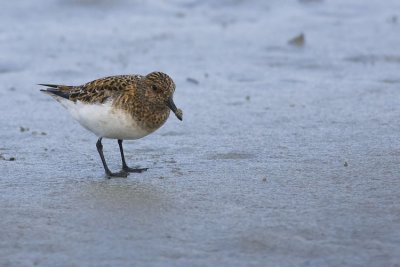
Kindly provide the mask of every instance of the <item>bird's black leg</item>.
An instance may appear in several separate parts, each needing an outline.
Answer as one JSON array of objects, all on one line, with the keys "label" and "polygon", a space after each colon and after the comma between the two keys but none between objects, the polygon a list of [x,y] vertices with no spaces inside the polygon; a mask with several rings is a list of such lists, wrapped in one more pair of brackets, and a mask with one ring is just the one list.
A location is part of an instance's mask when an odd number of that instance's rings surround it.
[{"label": "bird's black leg", "polygon": [[122,162],[122,167],[123,171],[130,172],[140,173],[147,170],[149,168],[131,168],[127,166],[124,155],[122,143],[124,141],[119,139],[118,142],[120,150]]},{"label": "bird's black leg", "polygon": [[105,160],[103,152],[103,146],[101,142],[102,140],[102,138],[99,138],[96,144],[97,149],[102,161],[104,169],[105,169],[106,174],[108,178],[115,177],[127,177],[127,173],[124,171],[123,171],[116,173],[112,173],[108,167]]}]

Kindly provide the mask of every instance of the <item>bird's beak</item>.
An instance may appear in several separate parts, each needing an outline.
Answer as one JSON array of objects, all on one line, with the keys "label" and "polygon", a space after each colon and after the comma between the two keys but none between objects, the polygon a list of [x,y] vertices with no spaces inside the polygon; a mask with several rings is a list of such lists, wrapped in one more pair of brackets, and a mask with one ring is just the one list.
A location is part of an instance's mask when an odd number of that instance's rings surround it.
[{"label": "bird's beak", "polygon": [[182,121],[182,118],[183,114],[182,110],[177,108],[173,100],[172,96],[168,99],[167,104],[167,106],[171,109],[179,120]]}]

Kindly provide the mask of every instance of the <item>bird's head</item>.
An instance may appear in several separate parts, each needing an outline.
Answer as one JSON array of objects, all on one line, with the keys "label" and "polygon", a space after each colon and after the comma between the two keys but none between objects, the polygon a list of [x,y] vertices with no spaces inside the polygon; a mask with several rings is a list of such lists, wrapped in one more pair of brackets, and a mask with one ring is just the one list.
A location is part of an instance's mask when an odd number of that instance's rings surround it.
[{"label": "bird's head", "polygon": [[173,100],[173,96],[175,89],[175,84],[171,78],[167,74],[160,72],[153,72],[148,74],[144,77],[145,93],[147,99],[152,103],[158,106],[163,107],[167,107],[171,109],[174,113],[178,119],[182,121],[182,114],[183,116],[182,110],[177,108]]}]

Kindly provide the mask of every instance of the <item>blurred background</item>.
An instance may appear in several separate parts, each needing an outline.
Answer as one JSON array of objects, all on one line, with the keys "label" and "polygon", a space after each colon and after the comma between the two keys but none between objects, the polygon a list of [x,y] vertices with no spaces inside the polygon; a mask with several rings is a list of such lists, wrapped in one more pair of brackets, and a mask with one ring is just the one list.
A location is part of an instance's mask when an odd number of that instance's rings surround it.
[{"label": "blurred background", "polygon": [[[0,266],[374,266],[397,266],[400,262],[400,182],[398,178],[400,158],[399,122],[400,2],[396,0],[268,0],[173,1],[83,0],[1,1],[0,9],[0,201]],[[175,104],[184,111],[183,123],[173,117],[156,133],[141,140],[125,142],[127,162],[150,168],[145,174],[132,174],[126,179],[106,179],[95,147],[96,137],[76,123],[59,104],[39,91],[38,83],[78,85],[105,76],[121,74],[146,74],[156,70],[169,74],[176,82]],[[118,146],[115,140],[105,140],[104,145],[110,168],[115,170],[120,167]]]}]

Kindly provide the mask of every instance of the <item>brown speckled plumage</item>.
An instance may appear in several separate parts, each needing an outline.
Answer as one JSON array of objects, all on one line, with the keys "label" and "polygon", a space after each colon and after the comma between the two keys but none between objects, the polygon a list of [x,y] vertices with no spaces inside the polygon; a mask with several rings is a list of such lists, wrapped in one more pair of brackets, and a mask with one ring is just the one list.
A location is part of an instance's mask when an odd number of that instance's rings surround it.
[{"label": "brown speckled plumage", "polygon": [[56,88],[64,97],[74,102],[79,101],[90,104],[100,104],[109,100],[113,101],[112,105],[118,109],[126,110],[140,126],[149,131],[153,131],[160,127],[168,118],[170,110],[165,104],[168,98],[172,96],[175,90],[175,85],[173,81],[167,74],[160,72],[153,72],[145,76],[139,75],[124,75],[112,76],[98,79],[79,86],[54,85],[44,84],[43,85]]}]

